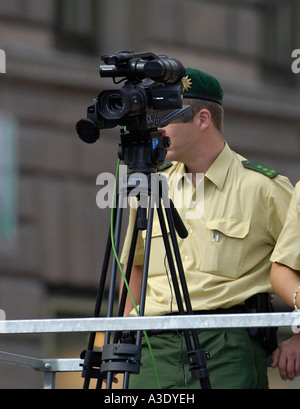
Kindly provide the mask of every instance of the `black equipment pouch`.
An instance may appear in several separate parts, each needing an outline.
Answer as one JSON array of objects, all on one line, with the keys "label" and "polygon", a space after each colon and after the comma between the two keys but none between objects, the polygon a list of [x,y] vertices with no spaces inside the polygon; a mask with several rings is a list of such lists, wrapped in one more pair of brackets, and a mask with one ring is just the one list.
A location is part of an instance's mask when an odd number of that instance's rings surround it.
[{"label": "black equipment pouch", "polygon": [[[252,327],[248,328],[248,332],[251,338],[257,341],[259,341],[269,356],[278,346],[277,337],[277,327]],[[245,308],[247,313],[269,313],[274,312],[273,306],[271,302],[270,297],[268,293],[262,293],[254,295],[245,301]]]}]

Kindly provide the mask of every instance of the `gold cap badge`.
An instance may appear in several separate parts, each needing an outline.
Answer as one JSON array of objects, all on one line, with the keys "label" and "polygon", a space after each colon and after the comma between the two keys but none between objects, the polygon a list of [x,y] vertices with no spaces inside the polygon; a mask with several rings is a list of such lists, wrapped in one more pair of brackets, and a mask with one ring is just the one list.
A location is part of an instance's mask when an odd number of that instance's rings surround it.
[{"label": "gold cap badge", "polygon": [[186,76],[182,78],[182,86],[183,84],[182,92],[187,92],[191,87],[192,89],[192,83],[191,79],[187,76]]}]

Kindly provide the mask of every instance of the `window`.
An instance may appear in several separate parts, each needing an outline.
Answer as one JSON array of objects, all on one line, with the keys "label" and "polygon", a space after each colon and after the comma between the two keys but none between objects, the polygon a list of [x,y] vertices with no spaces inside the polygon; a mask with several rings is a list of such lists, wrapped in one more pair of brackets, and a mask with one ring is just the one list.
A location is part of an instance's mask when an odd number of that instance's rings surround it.
[{"label": "window", "polygon": [[0,245],[1,251],[6,253],[12,251],[15,245],[17,224],[17,179],[16,150],[17,124],[15,119],[6,114],[5,115],[0,113]]},{"label": "window", "polygon": [[300,6],[298,0],[265,0],[263,3],[264,7],[265,21],[265,38],[263,62],[263,71],[270,80],[285,85],[293,84],[294,77],[291,68],[291,54],[294,48],[299,48],[299,34],[298,23],[300,15]]},{"label": "window", "polygon": [[98,40],[97,37],[97,0],[56,0],[57,26],[57,36],[56,41],[57,47],[66,50],[78,51],[87,54],[92,54],[96,52]]}]

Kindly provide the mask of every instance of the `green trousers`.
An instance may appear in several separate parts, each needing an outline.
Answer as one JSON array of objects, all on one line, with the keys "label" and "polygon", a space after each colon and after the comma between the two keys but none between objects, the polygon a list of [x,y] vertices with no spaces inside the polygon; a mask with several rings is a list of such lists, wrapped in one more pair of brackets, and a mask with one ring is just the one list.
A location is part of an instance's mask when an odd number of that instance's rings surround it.
[{"label": "green trousers", "polygon": [[[268,389],[267,366],[267,358],[265,352],[259,343],[250,338],[246,329],[219,329],[217,330],[204,330],[198,331],[200,346],[211,355],[207,363],[210,383],[212,389]],[[150,336],[149,340],[152,351],[151,355],[145,336],[142,341],[142,363],[139,375],[130,375],[130,389],[197,389],[201,388],[199,380],[192,379],[189,369],[185,340],[182,333],[170,332]]]}]

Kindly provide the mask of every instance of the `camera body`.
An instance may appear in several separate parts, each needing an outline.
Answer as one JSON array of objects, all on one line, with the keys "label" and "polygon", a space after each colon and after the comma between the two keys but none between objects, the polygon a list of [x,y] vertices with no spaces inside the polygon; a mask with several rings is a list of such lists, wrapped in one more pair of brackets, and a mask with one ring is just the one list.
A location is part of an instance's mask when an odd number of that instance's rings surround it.
[{"label": "camera body", "polygon": [[[100,65],[99,73],[101,77],[111,77],[116,85],[126,80],[122,88],[118,89],[105,90],[98,95],[87,109],[87,117],[77,122],[76,128],[79,136],[85,143],[95,143],[99,138],[101,129],[113,128],[119,125],[126,127],[126,132],[122,131],[121,144],[119,151],[120,159],[136,156],[136,145],[141,146],[141,150],[149,151],[146,155],[157,166],[162,163],[169,143],[166,135],[156,130],[171,123],[178,122],[185,122],[191,120],[191,110],[189,106],[182,107],[182,79],[185,74],[185,69],[181,63],[175,59],[170,59],[166,56],[159,57],[152,53],[146,52],[136,54],[130,51],[124,51],[110,55],[102,55],[102,59],[106,65]],[[129,155],[124,151],[129,149],[132,151]],[[156,149],[154,156],[150,149]],[[163,152],[156,153],[159,148]],[[144,167],[148,168],[148,162]],[[118,77],[122,79],[117,82]]]},{"label": "camera body", "polygon": [[92,120],[98,129],[114,128],[119,125],[124,126],[130,131],[139,130],[146,130],[161,127],[164,120],[173,110],[181,110],[182,106],[181,85],[169,86],[159,85],[151,80],[146,79],[139,83],[127,83],[119,90],[107,90],[100,93],[87,110],[87,119]]}]

